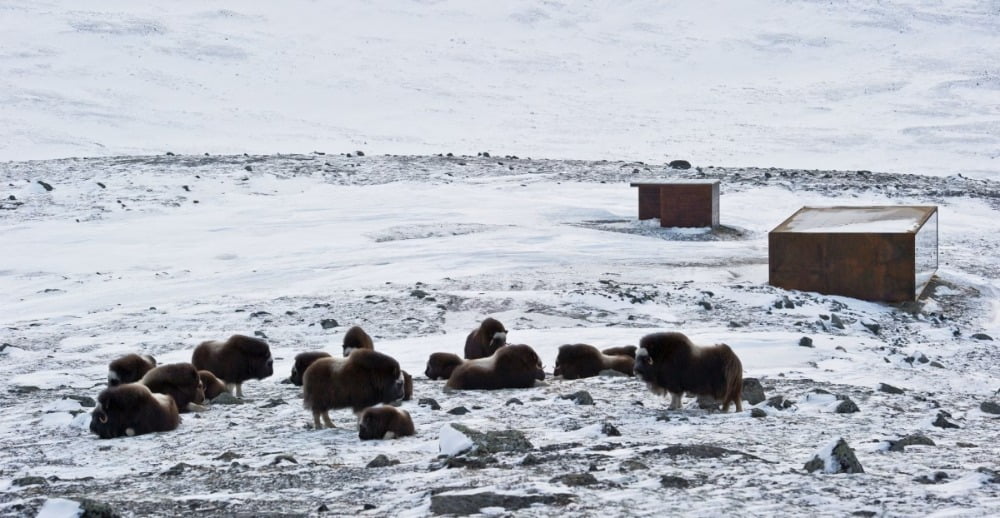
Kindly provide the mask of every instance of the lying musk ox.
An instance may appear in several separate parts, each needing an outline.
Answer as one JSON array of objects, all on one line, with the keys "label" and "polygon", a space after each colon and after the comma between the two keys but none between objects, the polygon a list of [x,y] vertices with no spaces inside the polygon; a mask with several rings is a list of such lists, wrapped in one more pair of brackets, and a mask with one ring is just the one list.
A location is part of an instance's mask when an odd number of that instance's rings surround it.
[{"label": "lying musk ox", "polygon": [[227,391],[225,384],[217,378],[210,372],[206,370],[200,370],[198,373],[203,385],[205,398],[208,400],[212,400],[222,393]]},{"label": "lying musk ox", "polygon": [[205,392],[201,377],[193,365],[189,363],[175,363],[157,367],[147,372],[139,382],[149,388],[152,392],[172,396],[180,412],[195,411],[202,411],[206,409],[202,404],[205,400]]},{"label": "lying musk ox", "polygon": [[737,411],[742,411],[742,366],[740,360],[727,344],[707,346],[694,345],[685,335],[677,332],[664,332],[646,335],[640,341],[634,364],[635,374],[645,381],[652,392],[663,395],[669,394],[671,398],[670,409],[680,409],[682,396],[685,392],[696,395],[709,396],[722,402],[724,411],[728,411],[729,403],[735,403]]},{"label": "lying musk ox", "polygon": [[506,344],[506,339],[507,331],[501,322],[492,318],[487,318],[481,322],[479,327],[471,332],[467,337],[464,352],[465,359],[474,359],[483,358],[491,356],[500,348]]},{"label": "lying musk ox", "polygon": [[241,335],[232,335],[227,341],[206,341],[196,347],[192,356],[192,364],[199,370],[208,370],[225,383],[228,390],[237,397],[243,398],[242,384],[249,379],[262,379],[273,375],[273,360],[267,343],[258,339]]},{"label": "lying musk ox", "polygon": [[455,368],[463,363],[462,358],[455,354],[451,353],[435,352],[430,355],[425,371],[425,375],[432,380],[443,379],[447,380],[451,375]]},{"label": "lying musk ox", "polygon": [[142,378],[145,374],[156,366],[156,361],[151,355],[142,355],[132,353],[114,360],[109,364],[108,379],[108,386],[115,386],[121,384],[135,382]]},{"label": "lying musk ox", "polygon": [[404,436],[410,436],[415,434],[414,424],[408,412],[389,406],[376,406],[365,409],[361,414],[359,420],[359,439],[363,440],[382,439],[391,439]]},{"label": "lying musk ox", "polygon": [[124,436],[132,436],[175,429],[181,421],[174,398],[164,394],[154,394],[147,386],[137,383],[131,383],[108,388],[99,394],[97,404],[91,415],[90,430],[101,438],[106,439]]},{"label": "lying musk ox", "polygon": [[603,350],[602,351],[603,354],[611,356],[627,356],[634,359],[636,352],[636,346],[629,345],[629,346],[610,347]]},{"label": "lying musk ox", "polygon": [[634,359],[624,355],[611,356],[603,353],[593,346],[585,344],[566,344],[559,347],[554,373],[554,375],[559,375],[568,380],[598,376],[602,370],[611,369],[632,376]]},{"label": "lying musk ox", "polygon": [[518,344],[501,347],[490,357],[465,361],[453,371],[446,384],[447,388],[463,390],[492,390],[510,388],[528,388],[533,386],[536,380],[544,380],[544,373],[541,361],[533,349],[529,345]]},{"label": "lying musk ox", "polygon": [[348,330],[343,339],[343,356],[347,358],[354,350],[365,349],[374,350],[372,338],[359,326],[353,326]]},{"label": "lying musk ox", "polygon": [[302,386],[303,382],[303,375],[305,371],[312,363],[321,358],[329,358],[333,355],[322,351],[311,351],[301,353],[295,356],[294,363],[291,371],[290,380],[295,386]]},{"label": "lying musk ox", "polygon": [[405,381],[397,361],[387,355],[371,350],[361,349],[354,352],[346,358],[322,358],[315,361],[304,373],[303,384],[304,408],[312,412],[316,429],[323,428],[320,418],[329,429],[334,427],[329,415],[330,410],[350,407],[356,414],[368,407],[381,403],[387,403],[401,399],[405,396]]}]

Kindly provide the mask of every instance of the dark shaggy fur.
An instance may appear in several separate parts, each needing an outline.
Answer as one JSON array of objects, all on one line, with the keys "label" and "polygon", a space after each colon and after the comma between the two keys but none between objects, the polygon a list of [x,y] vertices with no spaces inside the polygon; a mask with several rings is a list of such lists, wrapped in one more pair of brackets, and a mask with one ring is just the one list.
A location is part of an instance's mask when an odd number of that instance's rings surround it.
[{"label": "dark shaggy fur", "polygon": [[200,370],[198,373],[203,385],[205,398],[210,401],[227,390],[225,384],[217,378],[210,372],[206,370]]},{"label": "dark shaggy fur", "polygon": [[119,358],[113,361],[109,365],[108,380],[108,386],[115,386],[121,384],[135,382],[142,378],[145,374],[156,366],[156,361],[152,356],[135,354],[133,353]]},{"label": "dark shaggy fur", "polygon": [[404,395],[402,399],[404,401],[408,401],[412,399],[413,389],[413,378],[409,373],[405,371],[400,371],[404,379]]},{"label": "dark shaggy fur", "polygon": [[196,347],[192,356],[192,364],[199,370],[208,370],[225,383],[230,391],[237,397],[243,398],[242,383],[251,379],[262,379],[273,375],[273,360],[267,343],[258,339],[241,335],[234,335],[225,341],[206,341]]},{"label": "dark shaggy fur", "polygon": [[430,354],[425,371],[425,375],[431,380],[443,379],[447,380],[451,375],[455,368],[463,363],[463,359],[456,354],[450,353],[437,352]]},{"label": "dark shaggy fur", "polygon": [[201,405],[205,399],[204,387],[199,373],[191,363],[175,363],[157,367],[149,371],[139,382],[149,388],[152,392],[172,396],[180,412],[205,410]]},{"label": "dark shaggy fur", "polygon": [[382,439],[391,439],[415,434],[414,424],[408,412],[389,406],[377,406],[365,409],[360,416],[359,423],[359,439],[363,440]]},{"label": "dark shaggy fur", "polygon": [[144,385],[137,383],[131,383],[108,388],[99,394],[97,407],[92,411],[90,429],[93,433],[104,439],[126,436],[140,435],[153,432],[175,430],[181,421],[176,404],[171,397],[161,394],[154,394]]},{"label": "dark shaggy fur", "polygon": [[624,355],[614,356],[604,354],[595,347],[587,344],[568,344],[560,347],[556,361],[554,375],[561,375],[565,379],[569,380],[597,376],[602,370],[611,369],[633,376],[633,358]]},{"label": "dark shaggy fur", "polygon": [[446,384],[448,388],[463,390],[490,390],[510,388],[528,388],[533,386],[535,381],[544,379],[544,373],[540,359],[530,346],[521,344],[503,346],[491,357],[465,361],[455,369]]},{"label": "dark shaggy fur", "polygon": [[723,411],[728,411],[729,403],[735,403],[737,411],[742,411],[742,366],[740,360],[728,345],[696,346],[684,335],[677,332],[647,334],[641,339],[635,360],[635,374],[644,380],[654,393],[671,395],[671,409],[680,408],[681,397],[685,392],[696,395],[709,396],[723,403]]},{"label": "dark shaggy fur", "polygon": [[464,353],[466,359],[475,359],[488,357],[493,355],[498,349],[506,344],[506,337],[507,331],[501,322],[492,318],[487,318],[481,322],[479,327],[471,332],[467,337]]},{"label": "dark shaggy fur", "polygon": [[611,356],[627,356],[631,358],[635,358],[637,347],[630,345],[628,346],[612,347],[602,350],[603,354]]},{"label": "dark shaggy fur", "polygon": [[302,386],[303,382],[303,375],[306,369],[314,362],[318,359],[332,357],[331,354],[321,351],[311,351],[297,354],[294,360],[294,364],[291,371],[290,379],[293,384],[297,386]]},{"label": "dark shaggy fur", "polygon": [[343,339],[343,355],[346,357],[355,350],[362,349],[374,350],[373,340],[360,326],[353,326],[348,330]]},{"label": "dark shaggy fur", "polygon": [[353,352],[346,358],[322,358],[315,361],[304,373],[303,382],[304,407],[312,412],[316,429],[323,428],[320,422],[321,416],[325,425],[332,428],[333,424],[328,414],[329,410],[351,407],[356,414],[367,407],[382,403],[387,403],[405,398],[405,381],[397,361],[387,355],[371,350],[362,349]]}]

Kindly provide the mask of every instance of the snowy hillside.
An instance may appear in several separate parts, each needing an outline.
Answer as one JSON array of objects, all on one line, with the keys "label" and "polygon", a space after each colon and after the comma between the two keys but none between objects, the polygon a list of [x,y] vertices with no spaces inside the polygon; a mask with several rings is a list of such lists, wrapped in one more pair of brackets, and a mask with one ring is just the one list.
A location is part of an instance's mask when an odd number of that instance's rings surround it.
[{"label": "snowy hillside", "polygon": [[[1000,210],[1000,184],[984,180],[859,172],[708,168],[674,172],[661,164],[542,160],[496,156],[359,156],[352,154],[261,156],[143,156],[0,163],[0,284],[0,405],[0,514],[59,513],[88,497],[127,515],[416,515],[471,512],[585,516],[644,515],[986,515],[1000,507],[1000,447],[996,440],[1000,356],[992,339],[1000,337],[997,217]],[[701,411],[690,397],[680,412],[632,378],[547,379],[545,386],[522,390],[447,393],[422,375],[427,356],[434,351],[460,352],[466,333],[488,314],[507,324],[510,342],[532,344],[551,372],[559,344],[585,342],[602,347],[635,343],[648,332],[679,329],[701,343],[728,342],[742,359],[746,376],[760,379],[768,401],[728,414]],[[767,232],[802,205],[836,204],[935,204],[940,206],[940,271],[919,303],[888,306],[767,286]],[[87,431],[90,401],[103,387],[108,361],[126,352],[149,352],[162,362],[187,361],[195,344],[238,332],[266,336],[277,359],[275,377],[245,385],[246,403],[187,416],[175,432],[101,441]],[[297,388],[282,383],[297,352],[319,348],[338,353],[344,330],[358,323],[415,378],[415,400],[403,404],[417,423],[416,437],[361,443],[349,411],[334,412],[335,430],[312,431]],[[636,193],[627,182],[649,177],[721,179],[721,232],[672,230],[636,220]],[[527,441],[497,452],[438,457],[447,423],[458,423],[482,432],[519,430]],[[854,449],[864,474],[808,474],[803,466],[840,437]],[[858,413],[835,413],[845,397],[857,404]],[[901,395],[880,390],[880,383],[903,389]],[[365,467],[381,453],[386,467]]]},{"label": "snowy hillside", "polygon": [[728,166],[797,167],[996,177],[1000,151],[1000,8],[995,0],[873,2],[862,0],[824,2],[804,0],[576,2],[519,0],[504,2],[425,1],[325,2],[224,2],[171,4],[146,1],[91,2],[15,0],[0,3],[0,160],[146,154],[295,153],[329,149],[408,154],[487,151],[548,158],[664,161],[675,158]]}]

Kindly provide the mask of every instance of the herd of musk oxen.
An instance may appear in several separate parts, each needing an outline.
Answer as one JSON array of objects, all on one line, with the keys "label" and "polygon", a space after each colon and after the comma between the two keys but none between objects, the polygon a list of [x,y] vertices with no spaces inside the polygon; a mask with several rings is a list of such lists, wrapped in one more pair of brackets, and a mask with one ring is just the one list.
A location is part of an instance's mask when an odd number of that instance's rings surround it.
[{"label": "herd of musk oxen", "polygon": [[[205,403],[225,392],[242,399],[242,384],[249,380],[266,378],[273,374],[273,359],[266,341],[237,334],[224,341],[204,341],[193,350],[191,362],[158,366],[150,355],[128,354],[109,363],[108,388],[101,392],[89,428],[102,439],[173,430],[181,423],[180,413],[207,410]],[[372,339],[362,328],[354,326],[343,337],[343,358],[319,350],[297,354],[290,376],[291,383],[302,387],[304,407],[311,413],[315,429],[334,427],[328,412],[349,407],[358,417],[359,439],[387,439],[416,434],[410,413],[388,404],[412,398],[412,379],[391,356],[375,351]],[[731,403],[742,412],[742,364],[727,344],[704,346],[694,344],[679,332],[660,332],[643,336],[637,346],[614,347],[602,350],[588,344],[569,344],[560,346],[553,375],[567,380],[596,376],[606,369],[640,377],[654,393],[670,397],[670,409],[679,409],[683,393],[714,398],[727,412]],[[545,376],[541,360],[529,345],[506,343],[507,331],[500,321],[488,317],[465,339],[464,358],[452,353],[437,352],[430,355],[424,374],[431,380],[446,380],[445,387],[456,390],[489,390],[531,387]]]}]

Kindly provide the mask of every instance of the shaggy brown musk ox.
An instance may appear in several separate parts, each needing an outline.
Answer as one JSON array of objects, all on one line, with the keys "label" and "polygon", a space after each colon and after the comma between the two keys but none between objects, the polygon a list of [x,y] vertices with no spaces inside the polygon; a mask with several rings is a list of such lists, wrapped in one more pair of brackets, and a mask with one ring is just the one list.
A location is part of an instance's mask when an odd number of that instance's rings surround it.
[{"label": "shaggy brown musk ox", "polygon": [[343,356],[347,358],[354,350],[365,349],[374,350],[373,340],[360,326],[352,326],[346,333],[343,338]]},{"label": "shaggy brown musk ox", "polygon": [[465,361],[453,371],[446,384],[447,388],[462,390],[491,390],[511,388],[528,388],[533,386],[536,380],[544,380],[544,373],[541,361],[533,349],[529,345],[517,344],[502,347],[489,357]]},{"label": "shaggy brown musk ox", "polygon": [[452,353],[437,352],[430,354],[425,371],[425,375],[432,380],[442,379],[447,380],[451,375],[455,368],[463,363],[463,359],[457,355]]},{"label": "shaggy brown musk ox", "polygon": [[497,350],[506,344],[506,339],[507,331],[501,322],[492,318],[487,318],[481,322],[479,327],[471,332],[467,337],[464,350],[465,359],[475,359],[489,357],[493,355]]},{"label": "shaggy brown musk ox", "polygon": [[711,397],[723,403],[723,411],[728,411],[729,403],[735,403],[737,411],[742,411],[741,397],[742,393],[742,366],[740,360],[727,344],[700,346],[693,344],[684,334],[677,332],[664,332],[646,335],[640,341],[634,364],[635,374],[645,382],[652,392],[663,395],[669,394],[671,398],[670,409],[680,409],[682,394],[687,393]]},{"label": "shaggy brown musk ox", "polygon": [[365,409],[361,414],[359,420],[359,439],[363,440],[382,439],[391,439],[404,436],[410,436],[415,434],[414,424],[408,412],[389,406],[376,406]]},{"label": "shaggy brown musk ox", "polygon": [[627,356],[634,359],[636,354],[637,346],[629,345],[625,346],[612,347],[602,350],[603,354],[611,356]]},{"label": "shaggy brown musk ox", "polygon": [[559,347],[555,366],[554,375],[559,375],[568,380],[598,376],[602,370],[611,369],[632,376],[634,360],[630,356],[620,355],[606,355],[593,346],[585,344],[566,344]]},{"label": "shaggy brown musk ox", "polygon": [[90,431],[102,438],[106,439],[124,436],[132,436],[175,429],[181,421],[174,398],[164,394],[154,394],[147,386],[137,383],[130,383],[108,388],[99,394],[97,404],[91,415]]},{"label": "shaggy brown musk ox", "polygon": [[368,407],[381,403],[387,403],[401,399],[405,396],[405,381],[397,361],[387,355],[371,350],[356,350],[346,358],[322,358],[315,361],[304,373],[303,384],[304,408],[312,412],[315,428],[320,430],[323,426],[320,421],[330,428],[334,427],[328,412],[334,409],[351,408],[356,414]]},{"label": "shaggy brown musk ox", "polygon": [[208,370],[225,383],[228,390],[237,397],[243,398],[242,385],[245,381],[253,379],[263,379],[273,374],[273,360],[267,343],[259,339],[241,335],[233,335],[225,341],[206,341],[196,347],[192,356],[192,364],[199,370]]},{"label": "shaggy brown musk ox", "polygon": [[224,392],[228,392],[224,383],[213,375],[210,371],[204,370],[200,370],[198,373],[203,385],[205,398],[208,400],[212,400]]},{"label": "shaggy brown musk ox", "polygon": [[152,392],[172,396],[180,412],[195,411],[202,411],[206,409],[202,404],[205,400],[205,392],[201,377],[193,365],[189,363],[174,363],[157,367],[147,372],[139,382],[149,388]]},{"label": "shaggy brown musk ox", "polygon": [[147,372],[156,367],[156,361],[151,355],[143,355],[132,353],[116,359],[109,363],[108,378],[108,386],[115,386],[120,384],[136,382],[144,376]]},{"label": "shaggy brown musk ox", "polygon": [[329,358],[333,356],[327,352],[319,351],[302,352],[295,356],[294,362],[289,380],[296,386],[302,386],[303,382],[303,375],[305,371],[312,363],[321,358]]}]

